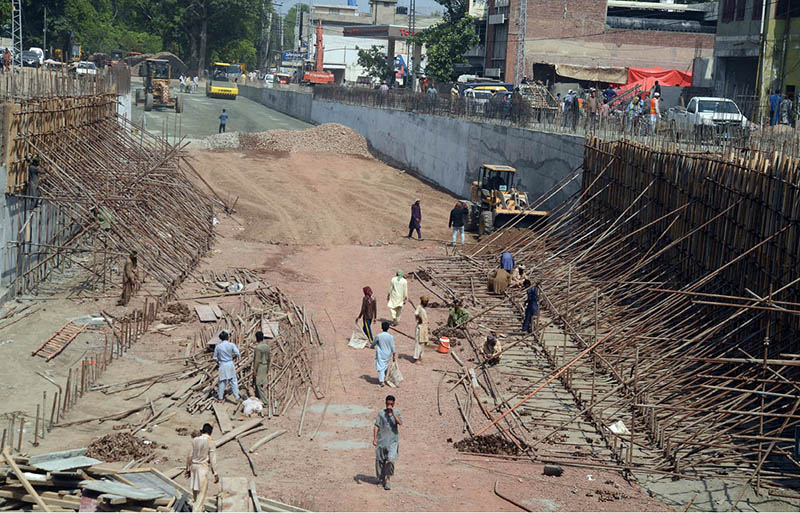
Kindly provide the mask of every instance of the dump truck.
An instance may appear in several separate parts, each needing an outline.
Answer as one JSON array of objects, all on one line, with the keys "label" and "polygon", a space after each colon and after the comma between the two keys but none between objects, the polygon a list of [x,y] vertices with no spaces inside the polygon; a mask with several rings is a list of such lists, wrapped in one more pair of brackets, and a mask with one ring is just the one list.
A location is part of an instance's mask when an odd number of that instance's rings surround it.
[{"label": "dump truck", "polygon": [[237,64],[221,62],[215,62],[214,67],[206,83],[206,96],[209,97],[231,99],[235,100],[238,94],[238,87],[236,81],[242,73],[241,67]]},{"label": "dump truck", "polygon": [[136,89],[136,102],[144,101],[144,110],[148,112],[156,108],[174,108],[176,113],[182,112],[183,103],[181,95],[173,95],[170,90],[170,68],[168,60],[158,59],[147,59],[142,64],[144,71],[144,88]]},{"label": "dump truck", "polygon": [[470,212],[467,228],[481,234],[493,232],[495,228],[500,228],[513,219],[516,227],[529,227],[545,217],[549,212],[540,210],[530,210],[527,193],[517,190],[515,181],[517,172],[515,168],[504,165],[485,164],[480,167],[478,179],[472,183]]}]

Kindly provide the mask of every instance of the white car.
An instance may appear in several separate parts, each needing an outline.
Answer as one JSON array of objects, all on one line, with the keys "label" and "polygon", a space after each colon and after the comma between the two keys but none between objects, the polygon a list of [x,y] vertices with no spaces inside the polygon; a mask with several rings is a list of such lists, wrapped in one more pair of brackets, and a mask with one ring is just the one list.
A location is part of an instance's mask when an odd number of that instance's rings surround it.
[{"label": "white car", "polygon": [[44,64],[44,51],[40,48],[36,47],[32,47],[27,51],[35,53],[38,57],[40,66]]},{"label": "white car", "polygon": [[685,108],[678,106],[671,108],[667,114],[667,120],[670,128],[677,137],[681,135],[693,135],[696,140],[719,137],[730,138],[746,133],[750,127],[750,123],[740,110],[734,101],[726,98],[716,97],[693,97]]},{"label": "white car", "polygon": [[79,75],[96,75],[97,71],[95,63],[86,61],[80,61],[75,63],[70,66],[70,71],[75,73]]},{"label": "white car", "polygon": [[275,82],[275,78],[274,74],[270,73],[266,73],[264,77],[265,86],[268,88],[273,88]]}]

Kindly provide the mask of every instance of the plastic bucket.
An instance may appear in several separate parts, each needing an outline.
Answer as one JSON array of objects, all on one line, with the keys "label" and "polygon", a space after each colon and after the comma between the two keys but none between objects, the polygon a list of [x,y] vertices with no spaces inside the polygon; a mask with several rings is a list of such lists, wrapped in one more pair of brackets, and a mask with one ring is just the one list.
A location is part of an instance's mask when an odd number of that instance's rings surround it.
[{"label": "plastic bucket", "polygon": [[437,349],[437,352],[444,354],[445,354],[449,353],[450,347],[450,342],[448,337],[440,337],[439,341],[439,345]]}]

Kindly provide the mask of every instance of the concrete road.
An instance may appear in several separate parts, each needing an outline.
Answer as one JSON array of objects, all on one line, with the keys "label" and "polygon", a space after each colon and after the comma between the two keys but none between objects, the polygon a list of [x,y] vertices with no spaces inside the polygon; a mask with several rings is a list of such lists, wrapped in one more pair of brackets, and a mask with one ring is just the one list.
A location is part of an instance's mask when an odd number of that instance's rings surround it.
[{"label": "concrete road", "polygon": [[[219,119],[222,109],[226,109],[228,115],[227,132],[258,132],[275,129],[299,130],[307,128],[311,125],[268,108],[256,102],[240,96],[234,100],[205,97],[203,82],[198,92],[193,94],[181,94],[183,102],[183,112],[176,115],[173,109],[154,110],[150,112],[144,112],[142,103],[132,107],[132,118],[135,123],[142,123],[143,119],[145,128],[151,132],[160,134],[166,130],[171,143],[177,131],[191,140],[208,136],[218,132]],[[132,85],[131,100],[135,97],[134,90],[142,85],[135,81]],[[180,94],[177,87],[172,87],[172,94]]]}]

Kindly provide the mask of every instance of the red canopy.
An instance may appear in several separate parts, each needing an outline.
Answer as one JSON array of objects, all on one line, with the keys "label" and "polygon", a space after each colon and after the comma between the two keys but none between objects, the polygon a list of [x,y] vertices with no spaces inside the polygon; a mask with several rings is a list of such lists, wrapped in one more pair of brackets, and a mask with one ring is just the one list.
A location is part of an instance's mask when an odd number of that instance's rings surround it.
[{"label": "red canopy", "polygon": [[656,67],[651,69],[635,68],[628,68],[628,81],[623,89],[629,89],[640,83],[643,91],[649,91],[657,80],[661,86],[677,86],[684,87],[691,86],[692,82],[692,73],[675,70],[666,70]]}]

